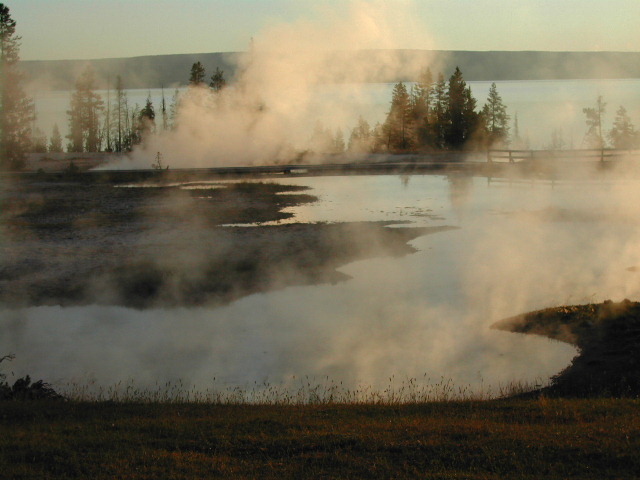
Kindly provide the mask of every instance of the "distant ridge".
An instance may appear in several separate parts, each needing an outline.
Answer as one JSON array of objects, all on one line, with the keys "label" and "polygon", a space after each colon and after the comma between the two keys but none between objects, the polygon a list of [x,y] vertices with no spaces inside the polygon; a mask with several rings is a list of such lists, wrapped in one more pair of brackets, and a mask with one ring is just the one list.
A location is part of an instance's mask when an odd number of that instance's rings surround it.
[{"label": "distant ridge", "polygon": [[[447,79],[456,66],[460,67],[466,80],[474,81],[491,80],[534,80],[619,78],[640,78],[640,52],[558,52],[536,51],[442,51],[420,50],[366,50],[353,52],[335,52],[335,56],[353,67],[353,71],[343,71],[334,81],[390,82],[415,80],[421,69],[429,65],[435,77],[441,71]],[[208,78],[218,67],[224,70],[226,78],[231,79],[236,75],[237,60],[247,54],[243,52],[217,53],[163,55],[108,59],[82,60],[24,61],[21,65],[33,83],[45,85],[55,90],[68,90],[73,88],[77,77],[87,64],[92,64],[103,87],[109,78],[112,85],[117,74],[121,76],[126,88],[172,88],[186,85],[192,63],[199,61],[205,66]],[[389,60],[394,64],[394,68],[382,68],[365,78],[354,75],[358,66],[371,62],[376,65],[386,65]]]}]

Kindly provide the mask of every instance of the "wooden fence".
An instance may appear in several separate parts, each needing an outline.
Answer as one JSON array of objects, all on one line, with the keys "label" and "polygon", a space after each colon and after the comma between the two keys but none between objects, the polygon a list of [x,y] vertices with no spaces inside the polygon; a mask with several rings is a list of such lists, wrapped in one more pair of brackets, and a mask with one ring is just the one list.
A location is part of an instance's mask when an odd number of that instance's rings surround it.
[{"label": "wooden fence", "polygon": [[554,160],[581,161],[598,160],[603,162],[607,161],[629,159],[640,160],[640,150],[600,149],[557,150],[500,150],[496,149],[487,151],[487,162],[508,162],[512,163],[526,161],[545,161]]}]

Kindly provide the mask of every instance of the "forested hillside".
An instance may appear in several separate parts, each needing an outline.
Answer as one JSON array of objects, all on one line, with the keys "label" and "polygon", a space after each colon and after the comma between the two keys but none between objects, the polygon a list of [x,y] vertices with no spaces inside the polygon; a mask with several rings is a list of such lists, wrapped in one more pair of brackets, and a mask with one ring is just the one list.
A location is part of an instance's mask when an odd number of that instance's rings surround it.
[{"label": "forested hillside", "polygon": [[[398,82],[416,80],[420,72],[416,66],[431,65],[434,71],[453,72],[456,66],[465,72],[466,80],[517,80],[603,78],[640,78],[640,52],[577,52],[447,51],[407,50],[383,51],[379,49],[349,53],[341,52],[332,55],[349,66],[351,71],[343,71],[334,81]],[[188,72],[192,64],[199,60],[209,71],[219,67],[231,80],[234,76],[238,59],[245,54],[241,52],[221,53],[210,53],[150,56],[125,58],[85,60],[25,61],[21,65],[32,81],[45,83],[48,87],[59,90],[72,90],[75,80],[88,62],[93,66],[99,81],[103,83],[120,75],[127,88],[152,88],[182,86],[188,82]],[[363,78],[357,73],[362,71],[361,66],[372,63],[390,67],[377,69],[376,74]]]}]

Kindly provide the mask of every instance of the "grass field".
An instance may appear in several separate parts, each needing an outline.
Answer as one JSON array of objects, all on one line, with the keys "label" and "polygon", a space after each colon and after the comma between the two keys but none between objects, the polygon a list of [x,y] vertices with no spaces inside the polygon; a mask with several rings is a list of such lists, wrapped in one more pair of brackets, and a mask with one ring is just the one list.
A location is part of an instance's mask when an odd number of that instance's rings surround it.
[{"label": "grass field", "polygon": [[187,403],[37,402],[0,402],[0,477],[10,479],[79,478],[106,479],[293,478],[363,478],[566,479],[635,478],[640,468],[640,401],[625,399],[566,400],[542,398],[534,400],[511,400],[385,404],[230,405]]}]

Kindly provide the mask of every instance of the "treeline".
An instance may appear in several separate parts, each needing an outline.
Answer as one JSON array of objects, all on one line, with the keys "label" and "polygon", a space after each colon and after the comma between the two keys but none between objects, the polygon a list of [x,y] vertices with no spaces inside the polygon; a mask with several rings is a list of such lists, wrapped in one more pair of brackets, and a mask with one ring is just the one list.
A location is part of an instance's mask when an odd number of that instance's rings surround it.
[{"label": "treeline", "polygon": [[402,82],[397,83],[393,88],[389,111],[384,122],[372,126],[361,116],[346,142],[342,131],[338,129],[334,132],[318,123],[310,141],[310,149],[317,153],[330,153],[337,154],[346,152],[371,153],[399,153],[441,151],[478,150],[498,146],[507,146],[511,141],[520,143],[516,120],[513,138],[510,137],[509,114],[494,82],[491,86],[487,100],[481,109],[477,109],[477,102],[465,80],[460,69],[456,68],[447,82],[441,72],[435,80],[432,73],[428,67],[420,76],[419,81],[409,87]]},{"label": "treeline", "polygon": [[[144,106],[130,105],[125,85],[120,76],[116,77],[113,87],[109,86],[105,100],[97,91],[95,73],[89,65],[77,80],[74,92],[71,95],[69,108],[66,113],[68,118],[68,128],[66,152],[128,152],[136,145],[140,144],[148,133],[169,129],[176,112],[178,97],[177,91],[169,106],[163,93],[158,115],[149,94]],[[63,151],[63,139],[57,125],[54,125],[50,140],[38,129],[34,129],[32,151],[39,153]]]},{"label": "treeline", "polygon": [[[130,152],[134,146],[142,143],[148,134],[173,129],[179,105],[179,92],[177,89],[169,103],[166,98],[163,90],[158,112],[149,94],[144,106],[130,105],[126,89],[120,76],[116,77],[113,89],[109,85],[106,99],[98,93],[95,72],[89,65],[76,81],[75,90],[71,95],[69,111],[67,110],[68,128],[66,152]],[[59,152],[64,151],[63,142],[58,126],[54,125],[50,139],[39,129],[34,129],[32,147],[34,153]],[[189,80],[189,86],[205,87],[206,70],[199,61],[192,65]],[[218,92],[226,86],[224,72],[217,67],[209,82],[211,91]]]},{"label": "treeline", "polygon": [[593,148],[600,149],[610,147],[617,149],[636,149],[640,148],[640,134],[635,128],[629,116],[625,107],[621,106],[617,109],[612,128],[607,130],[604,125],[607,105],[602,96],[598,96],[594,107],[583,108],[583,112],[586,118],[587,131],[584,142],[587,148]]}]

